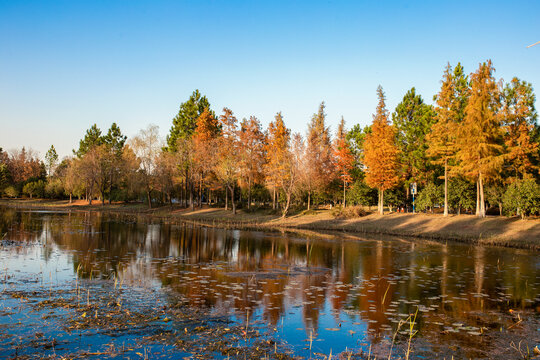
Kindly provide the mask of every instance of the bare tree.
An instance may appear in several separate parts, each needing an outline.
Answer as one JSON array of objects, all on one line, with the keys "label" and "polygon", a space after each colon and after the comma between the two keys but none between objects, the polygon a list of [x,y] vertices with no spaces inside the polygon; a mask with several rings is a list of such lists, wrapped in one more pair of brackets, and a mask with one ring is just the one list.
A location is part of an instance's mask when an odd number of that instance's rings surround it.
[{"label": "bare tree", "polygon": [[157,158],[162,147],[162,141],[159,135],[159,127],[155,125],[149,125],[146,129],[140,130],[138,134],[130,140],[130,145],[138,159],[140,160],[140,169],[145,190],[147,194],[148,206],[152,208],[151,197],[151,193],[154,188],[154,177],[155,175]]}]

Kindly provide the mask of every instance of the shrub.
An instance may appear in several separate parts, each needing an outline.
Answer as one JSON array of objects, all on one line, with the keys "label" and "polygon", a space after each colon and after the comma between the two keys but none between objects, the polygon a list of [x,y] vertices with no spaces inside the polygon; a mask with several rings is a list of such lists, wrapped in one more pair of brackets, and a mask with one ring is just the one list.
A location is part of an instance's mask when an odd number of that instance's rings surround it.
[{"label": "shrub", "polygon": [[439,204],[444,201],[443,198],[443,190],[439,187],[432,183],[429,183],[420,191],[416,200],[416,210],[422,211],[430,208],[433,213],[433,207],[437,204]]},{"label": "shrub", "polygon": [[332,210],[332,214],[335,218],[339,218],[346,219],[362,217],[368,215],[368,213],[360,206],[351,206],[343,208],[341,207],[336,207]]},{"label": "shrub", "polygon": [[540,214],[540,186],[532,179],[526,179],[517,181],[511,184],[506,191],[503,197],[503,205],[509,215],[515,214],[519,215],[523,218],[528,215],[536,214]]},{"label": "shrub", "polygon": [[12,186],[8,186],[8,187],[4,189],[4,192],[8,197],[15,198],[18,196],[18,192],[16,188]]}]

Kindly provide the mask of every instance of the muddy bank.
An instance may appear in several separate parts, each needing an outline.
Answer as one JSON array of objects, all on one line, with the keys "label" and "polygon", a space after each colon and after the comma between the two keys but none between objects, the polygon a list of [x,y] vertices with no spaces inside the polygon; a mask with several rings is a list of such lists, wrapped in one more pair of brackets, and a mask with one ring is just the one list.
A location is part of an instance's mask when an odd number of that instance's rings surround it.
[{"label": "muddy bank", "polygon": [[184,221],[211,226],[240,229],[337,231],[358,234],[375,234],[414,237],[442,241],[456,241],[468,243],[540,250],[540,220],[536,219],[522,220],[518,218],[497,217],[477,218],[471,215],[452,215],[446,218],[440,215],[422,214],[405,214],[395,213],[382,216],[374,214],[359,218],[349,219],[336,219],[329,210],[320,210],[293,215],[283,219],[278,215],[265,210],[253,212],[240,211],[235,215],[220,208],[187,209],[167,206],[149,209],[143,204],[119,204],[103,205],[96,203],[90,206],[85,202],[70,204],[66,201],[34,200],[0,200],[0,205],[19,208],[58,211],[96,211],[120,213],[168,221]]}]

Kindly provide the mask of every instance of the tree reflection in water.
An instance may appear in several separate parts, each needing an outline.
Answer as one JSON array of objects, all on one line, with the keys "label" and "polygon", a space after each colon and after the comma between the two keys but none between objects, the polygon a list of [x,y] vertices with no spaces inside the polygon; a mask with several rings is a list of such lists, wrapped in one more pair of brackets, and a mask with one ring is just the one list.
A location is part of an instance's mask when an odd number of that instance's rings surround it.
[{"label": "tree reflection in water", "polygon": [[[112,214],[23,212],[3,208],[0,218],[0,231],[8,239],[43,243],[45,263],[52,249],[59,249],[69,257],[74,271],[80,267],[79,276],[98,278],[122,278],[126,284],[157,289],[166,287],[184,295],[192,306],[214,308],[250,322],[263,321],[272,327],[280,328],[286,341],[311,335],[320,339],[340,339],[327,342],[326,347],[344,345],[353,348],[391,338],[400,320],[419,309],[418,336],[432,347],[454,345],[463,349],[465,356],[482,356],[494,338],[478,334],[498,331],[501,326],[508,326],[508,309],[524,311],[537,320],[540,303],[540,272],[537,254],[529,251],[436,243],[385,238],[344,241],[337,235],[319,236],[227,230],[190,225],[171,224]],[[299,337],[295,318],[301,318],[303,335]]]}]

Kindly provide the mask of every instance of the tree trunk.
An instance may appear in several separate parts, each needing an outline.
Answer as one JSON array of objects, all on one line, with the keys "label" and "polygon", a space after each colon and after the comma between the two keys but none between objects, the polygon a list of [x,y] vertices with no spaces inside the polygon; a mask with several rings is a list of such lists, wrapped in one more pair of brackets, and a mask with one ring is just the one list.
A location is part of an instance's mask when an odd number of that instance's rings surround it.
[{"label": "tree trunk", "polygon": [[276,208],[276,188],[274,185],[273,190],[273,194],[272,205],[272,209],[275,210]]},{"label": "tree trunk", "polygon": [[308,212],[310,210],[311,196],[311,190],[308,190],[308,197],[307,208]]},{"label": "tree trunk", "polygon": [[380,189],[379,190],[379,204],[378,206],[379,214],[382,215],[384,214],[384,190]]},{"label": "tree trunk", "polygon": [[189,176],[188,169],[186,169],[185,176],[184,196],[184,207],[186,208],[188,207],[188,203],[187,196],[188,198],[189,180]]},{"label": "tree trunk", "polygon": [[486,215],[485,203],[483,185],[483,181],[482,174],[480,171],[479,177],[479,181],[480,199],[480,217],[484,218]]},{"label": "tree trunk", "polygon": [[194,211],[194,188],[193,183],[190,183],[189,189],[190,197],[190,203],[191,211]]},{"label": "tree trunk", "polygon": [[448,185],[447,166],[447,159],[445,159],[444,170],[445,183],[444,186],[444,216],[447,217],[448,215]]},{"label": "tree trunk", "polygon": [[282,214],[282,218],[285,218],[287,214],[288,210],[290,206],[291,194],[289,193],[287,193],[287,199],[285,207]]},{"label": "tree trunk", "polygon": [[225,210],[228,210],[228,188],[229,187],[225,186]]},{"label": "tree trunk", "polygon": [[499,207],[499,210],[500,216],[503,216],[503,206],[502,202],[500,202],[498,203]]},{"label": "tree trunk", "polygon": [[343,208],[347,207],[346,206],[346,183],[344,180],[343,187],[344,187],[343,191],[344,189],[343,194]]},{"label": "tree trunk", "polygon": [[199,208],[202,208],[202,201],[203,191],[203,187],[202,189],[203,184],[202,177],[200,181],[199,192]]},{"label": "tree trunk", "polygon": [[72,192],[70,192],[69,197],[69,204],[72,204]]},{"label": "tree trunk", "polygon": [[249,211],[251,204],[251,177],[249,177],[248,180],[248,197],[247,208]]},{"label": "tree trunk", "polygon": [[228,186],[231,193],[231,203],[233,215],[237,215],[236,214],[235,196],[234,185],[232,186]]},{"label": "tree trunk", "polygon": [[480,216],[480,195],[479,184],[479,180],[478,178],[476,183],[477,191],[476,208],[476,216]]},{"label": "tree trunk", "polygon": [[147,189],[147,196],[148,206],[150,210],[152,208],[151,199],[151,193],[150,189]]}]

